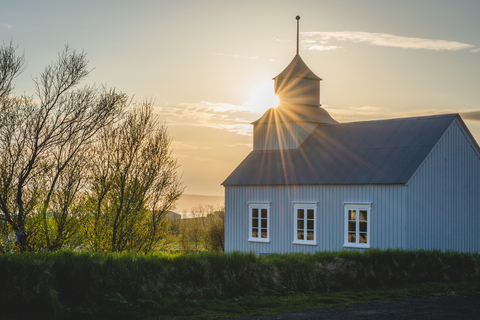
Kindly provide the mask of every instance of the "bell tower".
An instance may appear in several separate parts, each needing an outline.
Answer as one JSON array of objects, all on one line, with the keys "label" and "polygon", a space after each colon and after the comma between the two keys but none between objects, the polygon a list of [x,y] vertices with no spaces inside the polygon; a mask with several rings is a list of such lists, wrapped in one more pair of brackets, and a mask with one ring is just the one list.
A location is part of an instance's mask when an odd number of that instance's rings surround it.
[{"label": "bell tower", "polygon": [[300,16],[296,16],[297,24],[297,41],[296,54],[293,59],[285,69],[273,79],[275,82],[274,88],[275,94],[279,96],[280,102],[279,107],[268,109],[261,118],[254,122],[254,150],[268,150],[295,149],[299,147],[318,125],[338,123],[328,113],[325,109],[321,108],[320,99],[320,81],[323,80],[312,72],[299,55],[299,24]]}]

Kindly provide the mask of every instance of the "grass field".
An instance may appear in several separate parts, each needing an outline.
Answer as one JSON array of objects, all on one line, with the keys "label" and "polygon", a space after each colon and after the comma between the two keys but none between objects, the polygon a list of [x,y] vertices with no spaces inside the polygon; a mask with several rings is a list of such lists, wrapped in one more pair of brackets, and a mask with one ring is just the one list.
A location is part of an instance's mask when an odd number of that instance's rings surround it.
[{"label": "grass field", "polygon": [[185,254],[167,254],[158,252],[150,254],[114,253],[108,254],[66,251],[46,253],[0,254],[0,319],[151,319],[192,317],[203,318],[242,316],[371,301],[438,294],[473,294],[480,291],[480,254],[416,250],[384,250],[372,249],[362,253],[353,251],[323,252],[312,254],[291,253],[260,256],[253,253],[231,253],[205,252]]},{"label": "grass field", "polygon": [[118,319],[143,319],[147,320],[164,319],[210,319],[230,317],[243,317],[315,308],[330,307],[378,301],[405,299],[411,297],[424,297],[450,295],[463,296],[479,295],[480,289],[480,280],[450,283],[437,282],[403,286],[364,291],[345,291],[330,293],[296,293],[280,290],[263,295],[253,294],[226,299],[162,299],[157,301],[149,300],[140,300],[130,304],[119,296],[111,296],[89,308],[77,308],[65,310],[54,315],[47,313],[43,315],[37,311],[13,315],[5,320],[47,319],[70,320],[76,319],[95,320]]}]

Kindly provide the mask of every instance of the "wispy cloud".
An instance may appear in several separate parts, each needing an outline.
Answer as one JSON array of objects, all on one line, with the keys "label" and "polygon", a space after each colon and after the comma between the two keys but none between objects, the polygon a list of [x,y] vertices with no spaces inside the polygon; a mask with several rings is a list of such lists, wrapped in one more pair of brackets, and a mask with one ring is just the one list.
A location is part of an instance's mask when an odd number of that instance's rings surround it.
[{"label": "wispy cloud", "polygon": [[353,107],[345,109],[335,109],[324,105],[324,107],[334,119],[340,122],[345,122],[369,120],[388,119],[392,118],[411,117],[427,116],[441,114],[446,114],[459,113],[464,120],[475,121],[480,121],[480,109],[477,110],[453,109],[438,110],[434,109],[426,109],[396,112],[383,108],[373,106]]},{"label": "wispy cloud", "polygon": [[[303,37],[302,46],[310,50],[324,50],[329,47],[335,47],[327,50],[331,50],[336,49],[336,45],[326,46],[331,40],[342,41],[349,41],[357,43],[368,43],[372,45],[379,46],[392,47],[408,49],[416,49],[433,50],[437,51],[444,50],[454,51],[472,48],[474,48],[474,45],[454,41],[406,37],[383,33],[375,33],[352,31],[346,31],[342,32],[302,32]],[[478,49],[474,49],[476,53]]]},{"label": "wispy cloud", "polygon": [[333,50],[334,50],[341,47],[336,46],[332,46],[314,45],[310,45],[306,47],[308,48],[306,49],[311,50],[324,51]]},{"label": "wispy cloud", "polygon": [[346,109],[341,109],[331,108],[327,105],[322,106],[327,110],[334,119],[340,122],[346,122],[364,120],[382,119],[391,117],[391,111],[386,109],[374,106],[360,106],[362,107],[353,106]]},{"label": "wispy cloud", "polygon": [[13,25],[5,23],[2,23],[1,25],[9,29],[13,28]]},{"label": "wispy cloud", "polygon": [[471,51],[472,53],[476,53],[480,52],[480,48],[475,48],[477,49],[472,49]]},{"label": "wispy cloud", "polygon": [[460,114],[464,120],[479,121],[480,121],[480,110],[469,110],[471,111],[466,111],[460,112]]},{"label": "wispy cloud", "polygon": [[156,112],[169,124],[196,126],[200,126],[224,129],[242,135],[252,135],[252,129],[251,122],[257,119],[261,116],[252,106],[247,104],[238,106],[227,103],[220,103],[203,101],[195,103],[183,103],[172,105],[167,104],[156,107]]},{"label": "wispy cloud", "polygon": [[429,115],[442,114],[459,113],[464,120],[476,121],[480,121],[480,110],[458,110],[452,109],[442,110],[428,109],[424,109],[422,110],[418,110],[406,112],[398,113],[399,115],[404,116],[425,116]]}]

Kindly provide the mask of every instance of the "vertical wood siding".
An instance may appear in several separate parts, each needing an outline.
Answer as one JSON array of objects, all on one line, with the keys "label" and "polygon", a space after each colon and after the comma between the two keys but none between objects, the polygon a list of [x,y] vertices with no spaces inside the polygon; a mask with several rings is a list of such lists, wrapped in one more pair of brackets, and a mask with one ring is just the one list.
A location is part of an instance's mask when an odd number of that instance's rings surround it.
[{"label": "vertical wood siding", "polygon": [[254,150],[268,150],[291,149],[295,149],[299,147],[318,125],[319,124],[313,123],[301,122],[297,123],[291,122],[279,123],[278,125],[274,123],[264,123],[256,125],[254,129]]},{"label": "vertical wood siding", "polygon": [[312,79],[302,78],[297,77],[293,78],[275,79],[275,92],[279,97],[280,101],[295,104],[306,104],[319,106],[320,102],[320,81]]},{"label": "vertical wood siding", "polygon": [[[372,202],[370,227],[371,247],[382,248],[388,248],[403,247],[406,240],[404,236],[404,216],[406,207],[405,194],[405,185],[379,185],[341,186],[335,185],[329,186],[278,186],[226,187],[225,251],[253,251],[259,253],[311,252],[343,249],[344,239],[345,220],[343,202]],[[317,246],[293,244],[294,231],[293,201],[318,202],[316,227],[317,237]],[[270,201],[270,243],[262,243],[248,242],[248,201]]]},{"label": "vertical wood siding", "polygon": [[447,130],[441,139],[408,183],[407,236],[408,248],[416,249],[420,248],[476,252],[480,252],[480,159],[474,148],[465,134],[457,119]]}]

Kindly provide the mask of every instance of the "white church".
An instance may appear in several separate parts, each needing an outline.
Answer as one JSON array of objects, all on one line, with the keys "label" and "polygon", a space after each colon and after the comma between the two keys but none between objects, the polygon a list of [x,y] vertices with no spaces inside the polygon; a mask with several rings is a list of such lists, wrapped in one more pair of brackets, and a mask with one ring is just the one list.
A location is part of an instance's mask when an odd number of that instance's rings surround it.
[{"label": "white church", "polygon": [[275,92],[280,98],[279,107],[268,109],[261,118],[254,122],[253,150],[223,182],[225,189],[225,252],[238,251],[264,253],[335,251],[346,249],[362,250],[373,248],[433,249],[472,252],[480,252],[480,149],[459,114],[452,114],[396,119],[341,123],[334,120],[320,104],[320,78],[307,66],[298,53],[298,41],[297,37],[297,53],[289,65],[275,77]]}]

